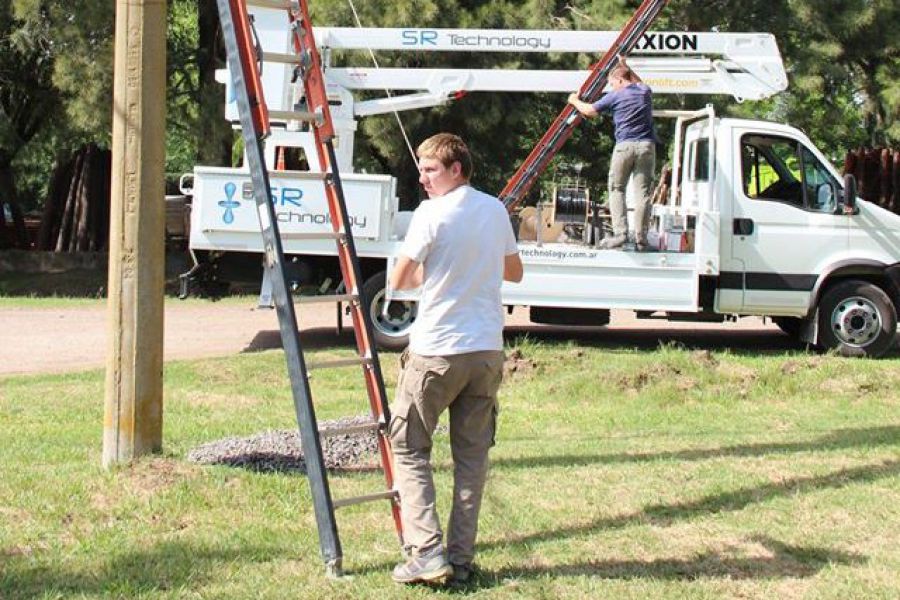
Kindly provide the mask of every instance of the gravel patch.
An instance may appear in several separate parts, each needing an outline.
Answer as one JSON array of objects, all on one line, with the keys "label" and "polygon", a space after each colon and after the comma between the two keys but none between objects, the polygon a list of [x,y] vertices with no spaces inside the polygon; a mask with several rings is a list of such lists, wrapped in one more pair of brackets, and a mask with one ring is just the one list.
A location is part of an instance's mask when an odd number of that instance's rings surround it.
[{"label": "gravel patch", "polygon": [[[187,459],[195,463],[233,466],[261,472],[307,472],[298,429],[288,430],[270,430],[248,437],[232,437],[205,444],[188,452]],[[377,467],[377,441],[375,432],[369,431],[353,434],[329,436],[321,440],[326,469],[332,470]],[[371,418],[367,416],[356,416],[319,422],[319,428],[343,427],[371,422]]]},{"label": "gravel patch", "polygon": [[[306,473],[305,462],[297,429],[289,430],[271,430],[247,437],[232,437],[205,444],[191,450],[187,453],[187,459],[195,463],[238,467],[260,472],[295,472]],[[355,470],[379,468],[377,437],[373,430],[354,434],[328,436],[321,439],[325,467],[330,470]],[[319,422],[319,428],[336,428],[371,423],[371,416],[355,416]],[[437,432],[447,431],[446,426],[440,425]]]}]

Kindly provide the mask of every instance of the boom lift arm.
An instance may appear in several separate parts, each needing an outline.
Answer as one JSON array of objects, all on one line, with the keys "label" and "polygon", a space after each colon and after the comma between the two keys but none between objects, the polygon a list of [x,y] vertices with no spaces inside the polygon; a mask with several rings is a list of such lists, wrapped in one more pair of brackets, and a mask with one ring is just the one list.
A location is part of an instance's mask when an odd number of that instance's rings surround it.
[{"label": "boom lift arm", "polygon": [[[339,166],[346,172],[351,172],[356,118],[441,105],[460,97],[464,92],[569,92],[579,88],[592,74],[587,70],[533,70],[506,68],[376,68],[359,65],[360,50],[412,52],[543,53],[597,53],[611,50],[621,32],[601,31],[317,27],[312,29],[323,53],[323,66],[336,135]],[[644,31],[635,42],[629,64],[657,94],[730,94],[738,100],[767,98],[785,89],[788,81],[774,36],[764,33],[681,32]],[[252,5],[255,29],[267,63],[261,77],[274,122],[286,123],[279,115],[294,109],[293,65],[289,64],[290,32],[285,26],[282,11]],[[233,122],[239,120],[226,70],[217,75],[227,86],[226,117]],[[358,101],[354,96],[358,92],[389,91],[389,95]],[[304,131],[273,130],[281,136],[307,136]],[[357,51],[345,60],[340,54]]]}]

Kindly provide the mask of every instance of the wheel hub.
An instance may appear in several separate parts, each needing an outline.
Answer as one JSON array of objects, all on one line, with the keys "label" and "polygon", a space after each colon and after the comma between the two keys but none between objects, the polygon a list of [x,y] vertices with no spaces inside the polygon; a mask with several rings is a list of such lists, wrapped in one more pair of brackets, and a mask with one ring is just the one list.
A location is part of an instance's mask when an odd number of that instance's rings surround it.
[{"label": "wheel hub", "polygon": [[877,337],[881,328],[881,318],[876,306],[866,298],[860,297],[851,297],[837,304],[832,314],[831,323],[834,334],[842,343],[852,346],[863,347],[873,342]]},{"label": "wheel hub", "polygon": [[415,303],[404,301],[392,301],[385,312],[384,307],[385,294],[383,290],[376,295],[375,300],[371,304],[371,315],[374,326],[384,333],[391,336],[404,335],[416,316]]}]

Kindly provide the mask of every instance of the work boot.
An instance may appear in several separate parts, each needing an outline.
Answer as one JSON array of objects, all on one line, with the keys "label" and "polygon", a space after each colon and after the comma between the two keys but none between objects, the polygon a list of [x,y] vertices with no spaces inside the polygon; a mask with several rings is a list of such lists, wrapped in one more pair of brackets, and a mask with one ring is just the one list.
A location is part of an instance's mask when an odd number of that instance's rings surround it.
[{"label": "work boot", "polygon": [[422,550],[414,550],[407,561],[399,563],[393,570],[392,578],[395,582],[407,584],[421,582],[429,583],[444,580],[453,573],[452,568],[446,557],[442,545],[439,544],[430,549]]},{"label": "work boot", "polygon": [[641,239],[636,241],[635,246],[635,250],[638,252],[648,252],[653,251],[653,248],[650,246],[646,239]]},{"label": "work boot", "polygon": [[605,238],[600,241],[599,247],[602,249],[617,249],[622,247],[625,243],[627,238],[625,234],[620,234]]},{"label": "work boot", "polygon": [[470,562],[461,564],[452,563],[453,572],[449,580],[449,584],[453,586],[462,586],[467,584],[472,578],[474,571],[474,565]]}]

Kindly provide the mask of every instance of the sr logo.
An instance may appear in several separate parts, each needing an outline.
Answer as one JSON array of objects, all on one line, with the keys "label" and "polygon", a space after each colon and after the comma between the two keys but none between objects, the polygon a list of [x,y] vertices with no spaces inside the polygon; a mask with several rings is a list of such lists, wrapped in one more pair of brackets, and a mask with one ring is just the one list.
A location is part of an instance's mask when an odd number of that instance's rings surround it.
[{"label": "sr logo", "polygon": [[427,45],[437,45],[438,32],[434,30],[409,29],[401,31],[402,43],[404,45],[422,46]]}]

